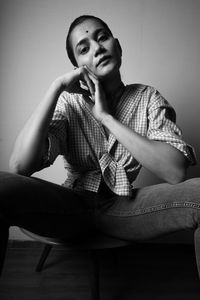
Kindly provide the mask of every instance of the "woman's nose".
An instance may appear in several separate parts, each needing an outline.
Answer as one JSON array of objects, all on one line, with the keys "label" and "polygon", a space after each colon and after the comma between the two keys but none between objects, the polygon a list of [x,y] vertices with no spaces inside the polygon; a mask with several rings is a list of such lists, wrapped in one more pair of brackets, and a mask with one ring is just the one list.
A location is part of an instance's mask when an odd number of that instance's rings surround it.
[{"label": "woman's nose", "polygon": [[94,56],[97,56],[105,51],[104,47],[99,43],[95,41],[94,40],[93,46],[94,52]]}]

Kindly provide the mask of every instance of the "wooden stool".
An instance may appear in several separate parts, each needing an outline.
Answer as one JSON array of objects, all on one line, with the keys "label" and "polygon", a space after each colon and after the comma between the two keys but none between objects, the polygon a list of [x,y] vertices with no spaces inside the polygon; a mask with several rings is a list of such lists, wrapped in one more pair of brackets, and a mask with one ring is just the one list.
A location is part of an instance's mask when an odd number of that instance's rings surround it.
[{"label": "wooden stool", "polygon": [[46,260],[51,250],[54,245],[61,245],[70,250],[78,249],[79,250],[90,250],[92,264],[91,265],[89,277],[90,278],[91,296],[92,300],[100,300],[99,291],[99,267],[97,251],[101,249],[117,248],[127,246],[131,244],[131,242],[122,240],[104,235],[100,233],[99,234],[80,241],[75,241],[71,242],[59,239],[46,237],[35,234],[27,230],[20,228],[23,233],[32,238],[45,244],[44,248],[38,263],[36,267],[36,271],[39,272],[41,271]]}]

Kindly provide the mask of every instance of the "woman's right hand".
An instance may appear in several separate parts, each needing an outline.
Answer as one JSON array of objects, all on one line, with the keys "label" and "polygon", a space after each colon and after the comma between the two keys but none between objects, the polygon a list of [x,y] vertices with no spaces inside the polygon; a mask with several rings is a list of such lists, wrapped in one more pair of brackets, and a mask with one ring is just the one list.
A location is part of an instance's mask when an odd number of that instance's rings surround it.
[{"label": "woman's right hand", "polygon": [[76,68],[72,71],[57,78],[57,80],[61,88],[61,92],[65,90],[70,93],[76,93],[89,95],[93,96],[95,92],[95,89],[94,84],[90,78],[89,75],[91,73],[89,69],[85,66],[80,66],[82,67]]}]

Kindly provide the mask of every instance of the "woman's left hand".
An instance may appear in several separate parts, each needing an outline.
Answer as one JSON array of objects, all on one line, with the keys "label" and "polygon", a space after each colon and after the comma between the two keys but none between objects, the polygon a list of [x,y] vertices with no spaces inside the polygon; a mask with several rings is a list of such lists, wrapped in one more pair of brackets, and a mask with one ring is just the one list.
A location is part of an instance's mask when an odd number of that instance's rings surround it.
[{"label": "woman's left hand", "polygon": [[101,122],[105,116],[109,114],[109,110],[108,108],[106,96],[100,81],[99,80],[93,73],[89,73],[89,77],[93,83],[95,88],[95,91],[92,97],[95,103],[94,104],[91,108],[93,114],[96,119]]}]

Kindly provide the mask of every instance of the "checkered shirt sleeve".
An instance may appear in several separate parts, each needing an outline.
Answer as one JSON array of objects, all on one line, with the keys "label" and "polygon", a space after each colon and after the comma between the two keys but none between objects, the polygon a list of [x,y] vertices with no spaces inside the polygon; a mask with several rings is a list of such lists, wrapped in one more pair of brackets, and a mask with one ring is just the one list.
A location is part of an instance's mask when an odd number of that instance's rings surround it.
[{"label": "checkered shirt sleeve", "polygon": [[151,95],[148,107],[148,115],[149,125],[147,135],[148,139],[159,141],[166,142],[180,151],[187,157],[191,165],[196,164],[196,158],[193,147],[185,142],[183,139],[181,130],[176,124],[176,114],[174,110],[171,105],[167,102],[157,90],[151,87]]},{"label": "checkered shirt sleeve", "polygon": [[48,145],[47,154],[46,152],[43,159],[43,163],[42,168],[47,167],[53,164],[58,155],[63,155],[66,151],[67,127],[67,122],[66,113],[64,105],[64,103],[62,100],[62,96],[60,96],[58,100],[56,108],[51,122],[49,127],[48,134]]}]

